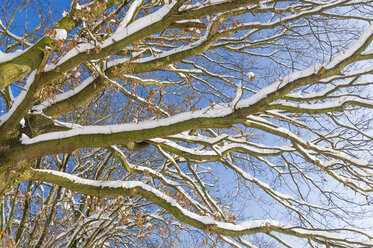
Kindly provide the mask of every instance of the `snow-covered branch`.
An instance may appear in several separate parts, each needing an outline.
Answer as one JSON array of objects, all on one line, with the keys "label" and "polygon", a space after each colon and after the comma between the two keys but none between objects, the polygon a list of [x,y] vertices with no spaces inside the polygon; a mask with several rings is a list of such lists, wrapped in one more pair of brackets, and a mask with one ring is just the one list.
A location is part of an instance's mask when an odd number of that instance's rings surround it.
[{"label": "snow-covered branch", "polygon": [[98,181],[80,178],[76,176],[61,172],[46,170],[33,170],[28,172],[25,176],[24,180],[40,180],[57,184],[65,187],[71,190],[91,195],[101,196],[112,195],[122,196],[133,195],[140,195],[153,203],[166,209],[180,221],[187,223],[200,229],[221,235],[232,236],[241,236],[245,234],[275,232],[307,238],[311,239],[320,244],[325,244],[348,247],[369,247],[373,245],[372,241],[355,240],[328,230],[312,230],[305,228],[284,224],[280,222],[272,220],[253,220],[240,223],[237,224],[217,221],[213,217],[207,216],[200,216],[181,207],[176,200],[144,183],[133,181]]}]

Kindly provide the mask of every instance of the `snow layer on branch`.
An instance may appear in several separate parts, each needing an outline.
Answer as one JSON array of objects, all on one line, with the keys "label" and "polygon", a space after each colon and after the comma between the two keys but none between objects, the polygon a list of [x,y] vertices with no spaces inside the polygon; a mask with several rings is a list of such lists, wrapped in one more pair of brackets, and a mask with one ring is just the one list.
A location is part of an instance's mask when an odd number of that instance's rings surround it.
[{"label": "snow layer on branch", "polygon": [[129,36],[153,24],[162,20],[169,12],[172,8],[177,2],[178,1],[172,1],[170,4],[166,4],[161,8],[155,12],[149,15],[143,17],[130,24],[126,27],[121,29],[114,33],[114,34],[104,41],[102,48],[111,45],[114,41],[118,41],[124,39],[124,38]]},{"label": "snow layer on branch", "polygon": [[[144,58],[139,59],[133,62],[138,63],[143,63],[151,61],[156,59],[165,58],[173,54],[179,53],[184,51],[192,49],[195,47],[196,47],[200,46],[204,39],[203,37],[202,39],[184,46],[180,46],[170,50],[162,52],[162,53]],[[198,73],[201,71],[195,70],[193,71]],[[194,72],[189,70],[188,72]]]},{"label": "snow layer on branch", "polygon": [[[224,117],[234,112],[234,110],[227,104],[217,104],[214,109],[207,107],[198,111],[181,113],[165,119],[147,121],[137,124],[132,123],[128,124],[101,126],[98,127],[92,126],[77,128],[67,131],[50,133],[37,136],[24,142],[24,144],[32,144],[42,141],[72,137],[77,135],[106,134],[139,130],[143,130],[169,126],[178,123],[197,118],[213,118]],[[313,74],[317,74],[322,67],[320,64],[315,64],[307,69],[290,74],[283,78],[264,88],[252,96],[237,103],[236,109],[247,108],[262,100],[271,94],[285,87],[289,84],[302,79],[306,79]],[[141,24],[141,28],[149,24],[153,19],[160,20],[168,13],[174,3],[170,5],[166,5],[159,10],[148,16],[140,19],[130,24],[124,31],[117,35],[125,37],[129,34],[122,35],[122,33],[131,33],[141,29],[138,27],[131,27],[140,22]],[[340,106],[340,103],[332,102],[322,104],[316,104],[312,105],[312,109]],[[373,33],[373,26],[371,26],[361,38],[359,43],[360,43],[368,38],[369,34]],[[156,56],[168,56],[168,53],[172,53],[176,51],[171,50]],[[154,59],[154,57],[150,57],[136,61],[137,62],[142,62]],[[344,101],[359,101],[360,99],[345,98]],[[70,51],[59,63],[66,61],[69,56]],[[365,100],[363,104],[373,105],[372,101]],[[290,105],[293,103],[281,103],[284,105]],[[190,48],[187,46],[180,49],[181,50]],[[300,107],[310,107],[301,105]],[[348,50],[357,50],[355,48]],[[56,96],[62,98],[65,96]],[[108,42],[112,42],[111,38]],[[71,50],[75,51],[76,49]]]},{"label": "snow layer on branch", "polygon": [[[103,42],[100,48],[104,48],[133,34],[153,24],[162,20],[169,12],[176,3],[178,1],[172,1],[171,4],[167,4],[155,12],[149,15],[143,17],[133,22],[127,26],[116,32]],[[55,66],[47,66],[45,71],[49,71],[54,69],[71,58],[79,54],[91,49],[95,47],[92,43],[83,43],[78,45],[73,49],[68,52],[65,56],[61,58]]]},{"label": "snow layer on branch", "polygon": [[102,181],[86,179],[81,178],[77,176],[62,172],[50,170],[41,169],[37,169],[34,171],[51,174],[59,177],[67,179],[73,183],[95,187],[117,189],[121,188],[126,189],[131,189],[137,187],[139,187],[148,192],[150,192],[159,198],[164,200],[173,207],[175,207],[181,211],[185,215],[191,218],[195,218],[202,222],[206,225],[215,224],[216,222],[212,217],[208,216],[200,216],[196,214],[184,209],[178,204],[176,200],[168,196],[162,192],[142,182],[136,181]]},{"label": "snow layer on branch", "polygon": [[27,81],[23,91],[17,96],[10,110],[5,114],[0,117],[0,126],[11,116],[21,103],[25,97],[27,93],[29,88],[34,81],[35,76],[36,74],[36,70],[32,71],[27,79]]},{"label": "snow layer on branch", "polygon": [[55,31],[55,34],[54,34],[50,37],[55,40],[65,40],[67,37],[67,31],[64,29],[56,29],[52,30]]},{"label": "snow layer on branch", "polygon": [[[217,5],[221,4],[226,3],[228,2],[225,0],[209,0],[207,1],[199,2],[193,5],[190,4],[181,6],[179,9],[179,11],[185,11],[193,9],[194,10],[200,9],[209,6]],[[249,6],[253,5],[248,3]]]},{"label": "snow layer on branch", "polygon": [[272,84],[266,87],[259,91],[251,97],[244,100],[241,100],[237,105],[237,109],[239,108],[243,108],[254,104],[268,96],[268,95],[277,91],[288,85],[290,83],[303,78],[306,78],[312,75],[317,73],[321,68],[322,66],[319,64],[315,64],[305,70],[295,72],[286,76],[282,79],[278,80]]},{"label": "snow layer on branch", "polygon": [[363,33],[360,37],[358,41],[351,47],[345,51],[341,53],[337,56],[329,63],[325,66],[325,69],[329,69],[334,67],[343,61],[350,57],[360,48],[370,39],[373,34],[373,25],[372,25],[365,29]]},{"label": "snow layer on branch", "polygon": [[[55,97],[55,101],[58,102],[60,102],[69,98],[77,94],[94,81],[94,78],[91,76],[89,77],[83,81],[84,82],[75,88],[64,93],[56,95]],[[32,111],[40,112],[41,111],[55,103],[53,99],[49,98],[47,99],[38,105],[34,106],[32,109]]]},{"label": "snow layer on branch", "polygon": [[88,126],[77,128],[71,130],[58,132],[54,132],[37,136],[31,139],[23,144],[30,144],[48,140],[61,139],[71,137],[78,135],[101,134],[110,134],[114,133],[157,128],[170,126],[170,125],[182,122],[196,118],[211,118],[222,117],[226,116],[232,112],[232,108],[227,107],[227,103],[223,105],[216,105],[214,109],[206,108],[198,111],[192,112],[187,112],[175,115],[168,118],[157,120],[153,120],[142,122],[138,124],[134,123],[123,124],[102,126]]},{"label": "snow layer on branch", "polygon": [[20,139],[21,143],[22,142],[29,139],[29,138],[26,134],[22,133]]},{"label": "snow layer on branch", "polygon": [[20,122],[21,127],[24,128],[25,128],[25,120],[23,117]]},{"label": "snow layer on branch", "polygon": [[[359,104],[359,103],[365,105],[373,107],[373,100],[360,98],[361,97],[351,96],[343,96],[336,98],[339,100],[321,103],[307,104],[302,103],[300,104],[295,104],[291,102],[282,101],[280,102],[282,106],[286,106],[303,109],[318,110],[328,109],[337,108],[343,106],[343,104],[350,103],[348,102]],[[278,102],[276,103],[271,103],[274,104],[278,104]]]},{"label": "snow layer on branch", "polygon": [[136,9],[142,4],[143,0],[135,0],[131,5],[122,21],[119,25],[116,31],[116,33],[120,31],[127,26],[130,21],[131,21],[134,16]]},{"label": "snow layer on branch", "polygon": [[77,176],[62,172],[50,170],[40,169],[34,169],[38,172],[51,174],[59,177],[67,179],[73,183],[95,187],[117,189],[121,188],[126,189],[130,189],[138,187],[144,190],[153,194],[157,197],[164,200],[173,207],[177,208],[179,210],[186,216],[190,218],[195,219],[202,223],[206,225],[216,225],[222,228],[230,230],[239,231],[250,229],[258,228],[268,225],[265,223],[271,222],[275,226],[282,226],[285,228],[290,228],[291,226],[280,223],[276,221],[268,220],[256,220],[244,222],[240,224],[234,224],[215,221],[213,217],[207,216],[200,216],[181,207],[176,200],[167,195],[160,191],[144,183],[137,181],[102,181],[86,179],[81,178]]},{"label": "snow layer on branch", "polygon": [[0,51],[0,63],[6,62],[11,60],[16,57],[22,54],[28,50],[29,49],[26,49],[22,50],[16,50],[15,52],[11,53],[2,53],[4,52]]},{"label": "snow layer on branch", "polygon": [[[212,110],[209,106],[201,110],[192,112],[185,112],[164,119],[147,121],[137,124],[133,123],[125,124],[102,126],[88,126],[74,129],[67,131],[49,133],[40,135],[32,138],[23,144],[31,144],[48,140],[61,139],[71,137],[78,135],[103,134],[108,134],[138,130],[143,130],[169,126],[178,123],[193,119],[202,118],[213,118],[224,117],[234,112],[234,111],[229,104],[218,104]],[[275,92],[279,89],[296,80],[308,77],[318,72],[321,67],[322,66],[317,64],[303,71],[296,72],[289,75],[280,80],[278,80],[271,85],[261,90],[252,96],[244,100],[238,101],[236,109],[249,107],[254,104],[263,99],[269,94]],[[63,97],[58,95],[56,98]]]},{"label": "snow layer on branch", "polygon": [[190,19],[188,20],[184,20],[176,21],[176,23],[198,23],[203,24],[203,22],[199,19]]},{"label": "snow layer on branch", "polygon": [[242,81],[240,81],[237,87],[237,91],[235,96],[231,103],[230,102],[230,106],[234,109],[241,98],[243,93],[243,85]]},{"label": "snow layer on branch", "polygon": [[276,231],[287,233],[289,232],[296,236],[312,236],[315,238],[319,238],[331,240],[331,244],[341,244],[342,246],[347,244],[347,247],[362,247],[358,244],[373,245],[373,241],[362,241],[349,239],[342,235],[322,230],[310,230],[300,227],[296,227],[273,220],[251,220],[236,224],[217,221],[212,216],[200,216],[180,206],[176,200],[162,192],[144,183],[136,181],[100,181],[85,179],[67,173],[56,171],[39,169],[34,171],[41,173],[47,173],[56,176],[60,178],[64,178],[73,183],[78,184],[85,185],[89,187],[95,187],[113,189],[121,189],[119,188],[130,190],[136,188],[140,188],[144,193],[153,195],[151,198],[155,197],[162,201],[171,208],[183,215],[188,219],[202,224],[206,226],[209,225],[215,226],[217,230],[222,230],[230,232],[243,232],[250,233],[261,232],[265,229],[272,228]]},{"label": "snow layer on branch", "polygon": [[72,49],[64,56],[60,59],[56,65],[47,65],[44,70],[45,71],[49,71],[53,70],[57,67],[71,58],[77,55],[90,49],[94,48],[94,45],[93,45],[89,43],[81,43],[83,44],[79,44]]},{"label": "snow layer on branch", "polygon": [[297,91],[293,93],[289,94],[287,94],[287,98],[288,97],[296,98],[300,100],[305,99],[322,97],[327,95],[337,88],[343,86],[347,86],[352,83],[355,79],[356,78],[348,78],[348,79],[334,83],[330,86],[318,92],[314,92],[305,94],[302,96],[302,92],[301,91]]},{"label": "snow layer on branch", "polygon": [[203,157],[206,156],[215,156],[221,154],[223,154],[229,151],[237,149],[242,149],[247,151],[248,152],[262,155],[263,156],[279,153],[283,150],[284,151],[290,151],[287,149],[291,148],[287,145],[286,145],[282,147],[275,146],[277,147],[267,147],[263,145],[262,144],[262,149],[253,147],[243,144],[236,144],[238,143],[228,144],[223,146],[214,151],[198,150],[181,146],[174,142],[165,139],[159,138],[153,138],[155,139],[151,139],[151,141],[161,144],[167,145],[177,149],[185,153]]}]

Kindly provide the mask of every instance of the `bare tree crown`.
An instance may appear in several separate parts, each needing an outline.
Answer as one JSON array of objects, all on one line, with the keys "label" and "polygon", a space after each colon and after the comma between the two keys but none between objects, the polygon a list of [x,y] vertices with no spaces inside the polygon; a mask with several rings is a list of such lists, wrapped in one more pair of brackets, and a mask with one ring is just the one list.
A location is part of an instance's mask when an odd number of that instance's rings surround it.
[{"label": "bare tree crown", "polygon": [[[161,0],[118,0],[72,1],[68,9],[50,6],[48,13],[44,8],[49,1],[4,1],[4,7],[0,7],[0,176],[1,209],[0,238],[3,247],[178,247],[185,242],[194,246],[231,247],[297,247],[301,244],[314,247],[373,247],[373,236],[365,219],[372,219],[373,166],[372,161],[372,80],[373,2],[369,0],[293,1],[257,0]],[[32,17],[22,16],[27,11]]]}]

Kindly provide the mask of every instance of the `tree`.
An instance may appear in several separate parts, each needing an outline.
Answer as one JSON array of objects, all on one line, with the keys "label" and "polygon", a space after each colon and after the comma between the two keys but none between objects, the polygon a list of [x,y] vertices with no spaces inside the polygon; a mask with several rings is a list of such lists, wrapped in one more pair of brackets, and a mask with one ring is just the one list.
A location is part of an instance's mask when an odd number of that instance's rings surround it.
[{"label": "tree", "polygon": [[[242,247],[298,246],[301,241],[311,247],[373,247],[372,233],[363,218],[371,218],[373,185],[371,87],[373,26],[368,26],[372,19],[372,0],[286,1],[258,0],[184,1],[100,0],[88,2],[73,0],[69,10],[55,9],[62,17],[54,23],[36,15],[27,19],[22,14],[25,9],[36,10],[44,4],[32,5],[28,2],[14,2],[2,10],[0,68],[1,107],[0,126],[0,147],[1,237],[4,246],[37,247],[116,247],[127,246],[170,247],[185,242],[191,244]],[[16,28],[22,21],[31,23],[30,27]]]}]

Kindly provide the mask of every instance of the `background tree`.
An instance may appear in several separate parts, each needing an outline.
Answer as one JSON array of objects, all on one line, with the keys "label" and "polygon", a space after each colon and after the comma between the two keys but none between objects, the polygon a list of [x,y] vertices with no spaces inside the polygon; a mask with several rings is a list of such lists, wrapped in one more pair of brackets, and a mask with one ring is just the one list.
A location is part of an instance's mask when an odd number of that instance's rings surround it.
[{"label": "background tree", "polygon": [[0,128],[0,192],[2,196],[0,234],[3,246],[16,247],[178,247],[215,246],[252,247],[291,246],[328,247],[373,247],[371,222],[373,179],[372,156],[372,112],[371,87],[373,26],[368,26],[372,20],[372,0],[297,1],[221,0],[195,1],[98,0],[94,1],[74,1],[68,6],[59,6],[49,1],[2,1],[0,69],[1,105]]}]

